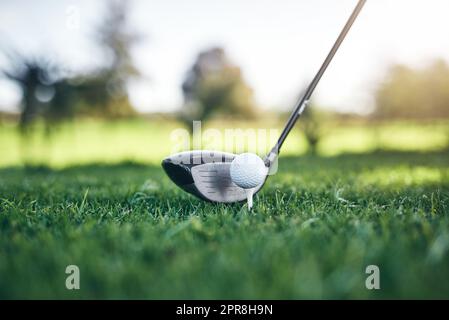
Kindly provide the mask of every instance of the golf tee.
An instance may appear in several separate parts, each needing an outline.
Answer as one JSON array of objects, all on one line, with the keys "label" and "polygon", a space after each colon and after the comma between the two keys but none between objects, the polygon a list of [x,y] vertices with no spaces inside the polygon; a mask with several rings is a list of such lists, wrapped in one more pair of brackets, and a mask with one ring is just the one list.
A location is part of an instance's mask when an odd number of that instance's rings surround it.
[{"label": "golf tee", "polygon": [[250,189],[245,189],[247,198],[248,209],[251,210],[253,205],[253,198],[254,192],[254,188]]}]

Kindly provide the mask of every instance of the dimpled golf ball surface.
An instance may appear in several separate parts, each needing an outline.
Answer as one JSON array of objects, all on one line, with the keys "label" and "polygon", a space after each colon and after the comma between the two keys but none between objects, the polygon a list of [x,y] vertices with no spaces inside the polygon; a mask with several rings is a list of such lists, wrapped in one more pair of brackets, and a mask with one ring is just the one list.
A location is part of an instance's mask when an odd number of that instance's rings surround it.
[{"label": "dimpled golf ball surface", "polygon": [[259,185],[264,181],[266,174],[267,170],[263,161],[260,157],[254,154],[248,153],[244,153],[235,157],[231,164],[230,169],[230,173],[232,181],[241,188],[248,189],[254,188]]}]

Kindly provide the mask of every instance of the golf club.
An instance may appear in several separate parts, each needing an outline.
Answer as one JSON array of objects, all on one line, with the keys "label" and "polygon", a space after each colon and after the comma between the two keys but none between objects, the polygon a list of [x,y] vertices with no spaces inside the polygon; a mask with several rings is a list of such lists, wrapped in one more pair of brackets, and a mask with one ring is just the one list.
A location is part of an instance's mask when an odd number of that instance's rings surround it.
[{"label": "golf club", "polygon": [[[238,155],[226,152],[203,150],[197,150],[178,153],[165,158],[162,162],[162,166],[171,180],[182,189],[204,200],[221,203],[229,203],[242,201],[248,199],[248,206],[251,207],[252,203],[250,197],[261,189],[265,182],[268,174],[264,174],[262,181],[256,179],[257,185],[250,185],[242,184],[240,178],[236,179],[236,173],[231,175],[231,171],[239,173],[243,170],[233,170],[238,164],[232,162],[242,156],[246,156],[249,154]],[[356,6],[330,51],[320,68],[291,114],[277,142],[265,158],[262,164],[267,173],[273,166],[284,142],[294,125],[307,106],[311,96],[318,83],[367,0],[359,0]],[[243,177],[251,177],[251,172],[247,173],[243,172]],[[250,170],[257,170],[252,166],[245,166]]]}]

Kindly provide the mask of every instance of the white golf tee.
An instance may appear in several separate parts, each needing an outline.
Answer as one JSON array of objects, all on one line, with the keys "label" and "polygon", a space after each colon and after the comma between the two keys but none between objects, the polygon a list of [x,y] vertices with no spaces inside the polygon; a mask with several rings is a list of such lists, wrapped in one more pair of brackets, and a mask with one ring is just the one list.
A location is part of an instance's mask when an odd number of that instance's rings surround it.
[{"label": "white golf tee", "polygon": [[245,189],[246,194],[247,198],[248,209],[251,210],[253,206],[253,202],[254,188],[250,188],[252,189]]}]

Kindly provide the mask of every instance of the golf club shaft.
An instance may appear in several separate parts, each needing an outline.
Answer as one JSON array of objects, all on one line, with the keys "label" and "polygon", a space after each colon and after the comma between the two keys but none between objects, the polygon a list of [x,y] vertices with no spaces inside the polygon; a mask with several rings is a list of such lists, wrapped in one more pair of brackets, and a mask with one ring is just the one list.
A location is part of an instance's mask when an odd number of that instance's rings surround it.
[{"label": "golf club shaft", "polygon": [[276,144],[267,156],[266,163],[269,166],[276,158],[283,143],[296,122],[305,109],[314,90],[321,78],[334,56],[364,5],[367,0],[359,0],[359,1],[345,25],[339,36],[333,46],[322,65],[296,106],[289,118],[286,125],[281,134]]}]

